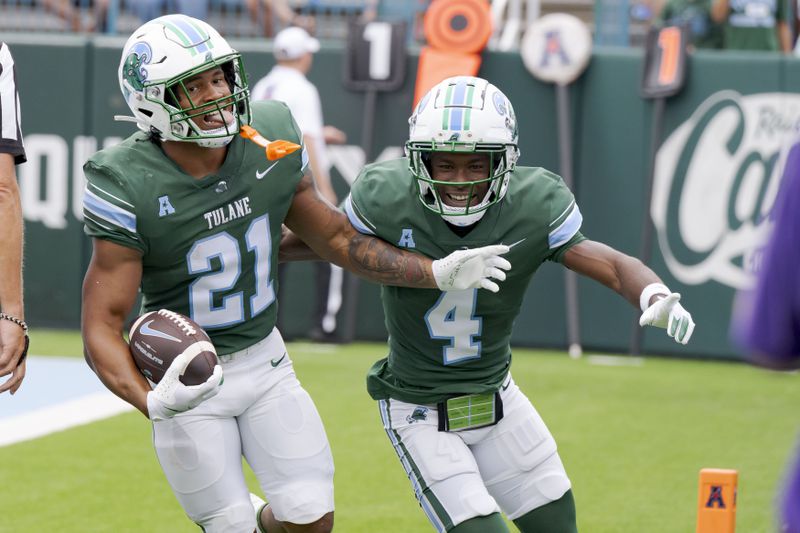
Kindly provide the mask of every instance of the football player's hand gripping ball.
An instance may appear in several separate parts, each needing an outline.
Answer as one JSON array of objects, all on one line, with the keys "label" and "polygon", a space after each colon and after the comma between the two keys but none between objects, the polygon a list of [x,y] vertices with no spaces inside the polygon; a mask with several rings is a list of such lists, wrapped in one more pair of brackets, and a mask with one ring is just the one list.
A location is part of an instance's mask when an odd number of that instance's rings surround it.
[{"label": "football player's hand gripping ball", "polygon": [[500,256],[508,252],[511,247],[504,245],[492,245],[478,248],[456,251],[441,259],[433,261],[432,268],[436,284],[441,291],[462,290],[474,288],[483,288],[496,293],[500,287],[491,278],[501,281],[506,279],[505,271],[511,268],[510,262]]},{"label": "football player's hand gripping ball", "polygon": [[690,313],[684,309],[679,302],[681,297],[680,293],[670,293],[663,298],[656,301],[644,310],[639,321],[640,326],[644,326],[648,325],[666,329],[669,336],[674,338],[676,342],[686,345],[695,329],[695,324]]},{"label": "football player's hand gripping ball", "polygon": [[171,418],[177,414],[192,409],[204,401],[218,394],[223,378],[223,374],[221,366],[217,364],[212,374],[205,382],[198,385],[185,385],[180,381],[180,377],[201,348],[197,343],[176,357],[173,361],[161,380],[147,396],[147,406],[150,419],[154,421]]}]

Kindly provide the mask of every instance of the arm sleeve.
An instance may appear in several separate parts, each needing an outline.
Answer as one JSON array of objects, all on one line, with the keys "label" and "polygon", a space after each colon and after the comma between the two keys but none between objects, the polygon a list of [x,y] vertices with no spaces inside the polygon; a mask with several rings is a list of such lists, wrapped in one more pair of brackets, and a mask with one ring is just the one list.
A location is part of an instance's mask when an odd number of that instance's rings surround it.
[{"label": "arm sleeve", "polygon": [[26,162],[26,157],[23,144],[21,129],[21,118],[19,97],[15,77],[15,65],[8,46],[0,41],[0,152],[14,155],[15,164],[20,164]]},{"label": "arm sleeve", "polygon": [[369,235],[376,235],[377,228],[370,220],[369,214],[366,210],[370,203],[365,201],[365,182],[364,178],[366,171],[362,171],[354,182],[348,195],[343,202],[343,207],[345,212],[354,228],[361,233]]},{"label": "arm sleeve", "polygon": [[561,262],[567,250],[585,239],[580,230],[582,223],[582,215],[572,193],[560,177],[552,175],[554,181],[546,203],[549,208],[549,222],[547,230],[547,238],[549,253],[547,259],[552,261]]},{"label": "arm sleeve", "polygon": [[107,167],[100,166],[90,160],[83,166],[87,184],[84,193],[83,209],[84,231],[88,236],[108,240],[120,245],[139,250],[143,253],[147,253],[147,246],[137,229],[137,220],[135,206],[131,195],[124,185],[124,181]]}]

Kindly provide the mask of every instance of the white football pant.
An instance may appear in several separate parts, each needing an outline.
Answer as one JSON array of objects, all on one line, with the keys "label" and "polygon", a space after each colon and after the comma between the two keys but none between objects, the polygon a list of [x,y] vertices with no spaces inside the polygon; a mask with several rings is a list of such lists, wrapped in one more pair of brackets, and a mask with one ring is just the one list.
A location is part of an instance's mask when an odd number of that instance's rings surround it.
[{"label": "white football pant", "polygon": [[177,498],[188,516],[208,533],[239,533],[256,529],[255,515],[242,469],[242,455],[248,461],[278,520],[301,524],[311,523],[334,509],[333,484],[334,469],[332,455],[321,419],[311,398],[298,381],[280,333],[275,328],[267,338],[244,350],[221,358],[224,378],[219,394],[196,407],[171,419],[154,423],[154,444],[160,463]]},{"label": "white football pant", "polygon": [[504,416],[497,425],[459,432],[438,432],[438,413],[435,405],[418,405],[391,399],[378,401],[384,427],[409,478],[421,507],[438,532],[444,532],[469,519],[501,511],[512,520],[562,497],[570,489],[571,484],[558,454],[555,441],[539,414],[509,375],[501,388]]}]

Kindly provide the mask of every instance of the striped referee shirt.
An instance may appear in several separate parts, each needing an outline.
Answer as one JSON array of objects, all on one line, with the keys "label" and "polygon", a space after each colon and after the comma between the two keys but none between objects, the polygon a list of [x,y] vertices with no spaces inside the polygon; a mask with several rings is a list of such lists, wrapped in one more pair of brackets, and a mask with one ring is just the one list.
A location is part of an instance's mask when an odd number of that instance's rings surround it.
[{"label": "striped referee shirt", "polygon": [[4,42],[0,42],[0,153],[8,153],[14,156],[16,165],[26,161],[20,124],[21,117],[19,97],[16,84],[15,68],[14,61],[8,46]]}]

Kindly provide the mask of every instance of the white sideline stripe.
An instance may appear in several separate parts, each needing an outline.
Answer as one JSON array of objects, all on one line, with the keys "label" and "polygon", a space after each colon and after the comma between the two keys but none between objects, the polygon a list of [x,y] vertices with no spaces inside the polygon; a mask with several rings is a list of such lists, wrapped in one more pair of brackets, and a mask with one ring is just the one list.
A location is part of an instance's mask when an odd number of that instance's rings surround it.
[{"label": "white sideline stripe", "polygon": [[50,407],[39,409],[34,411],[0,420],[0,447],[40,437],[49,434],[117,415],[135,409],[131,405],[109,392],[100,392],[85,396]]},{"label": "white sideline stripe", "polygon": [[589,364],[600,366],[628,366],[639,367],[644,365],[644,359],[640,357],[618,356],[596,355],[590,355],[586,357]]}]

